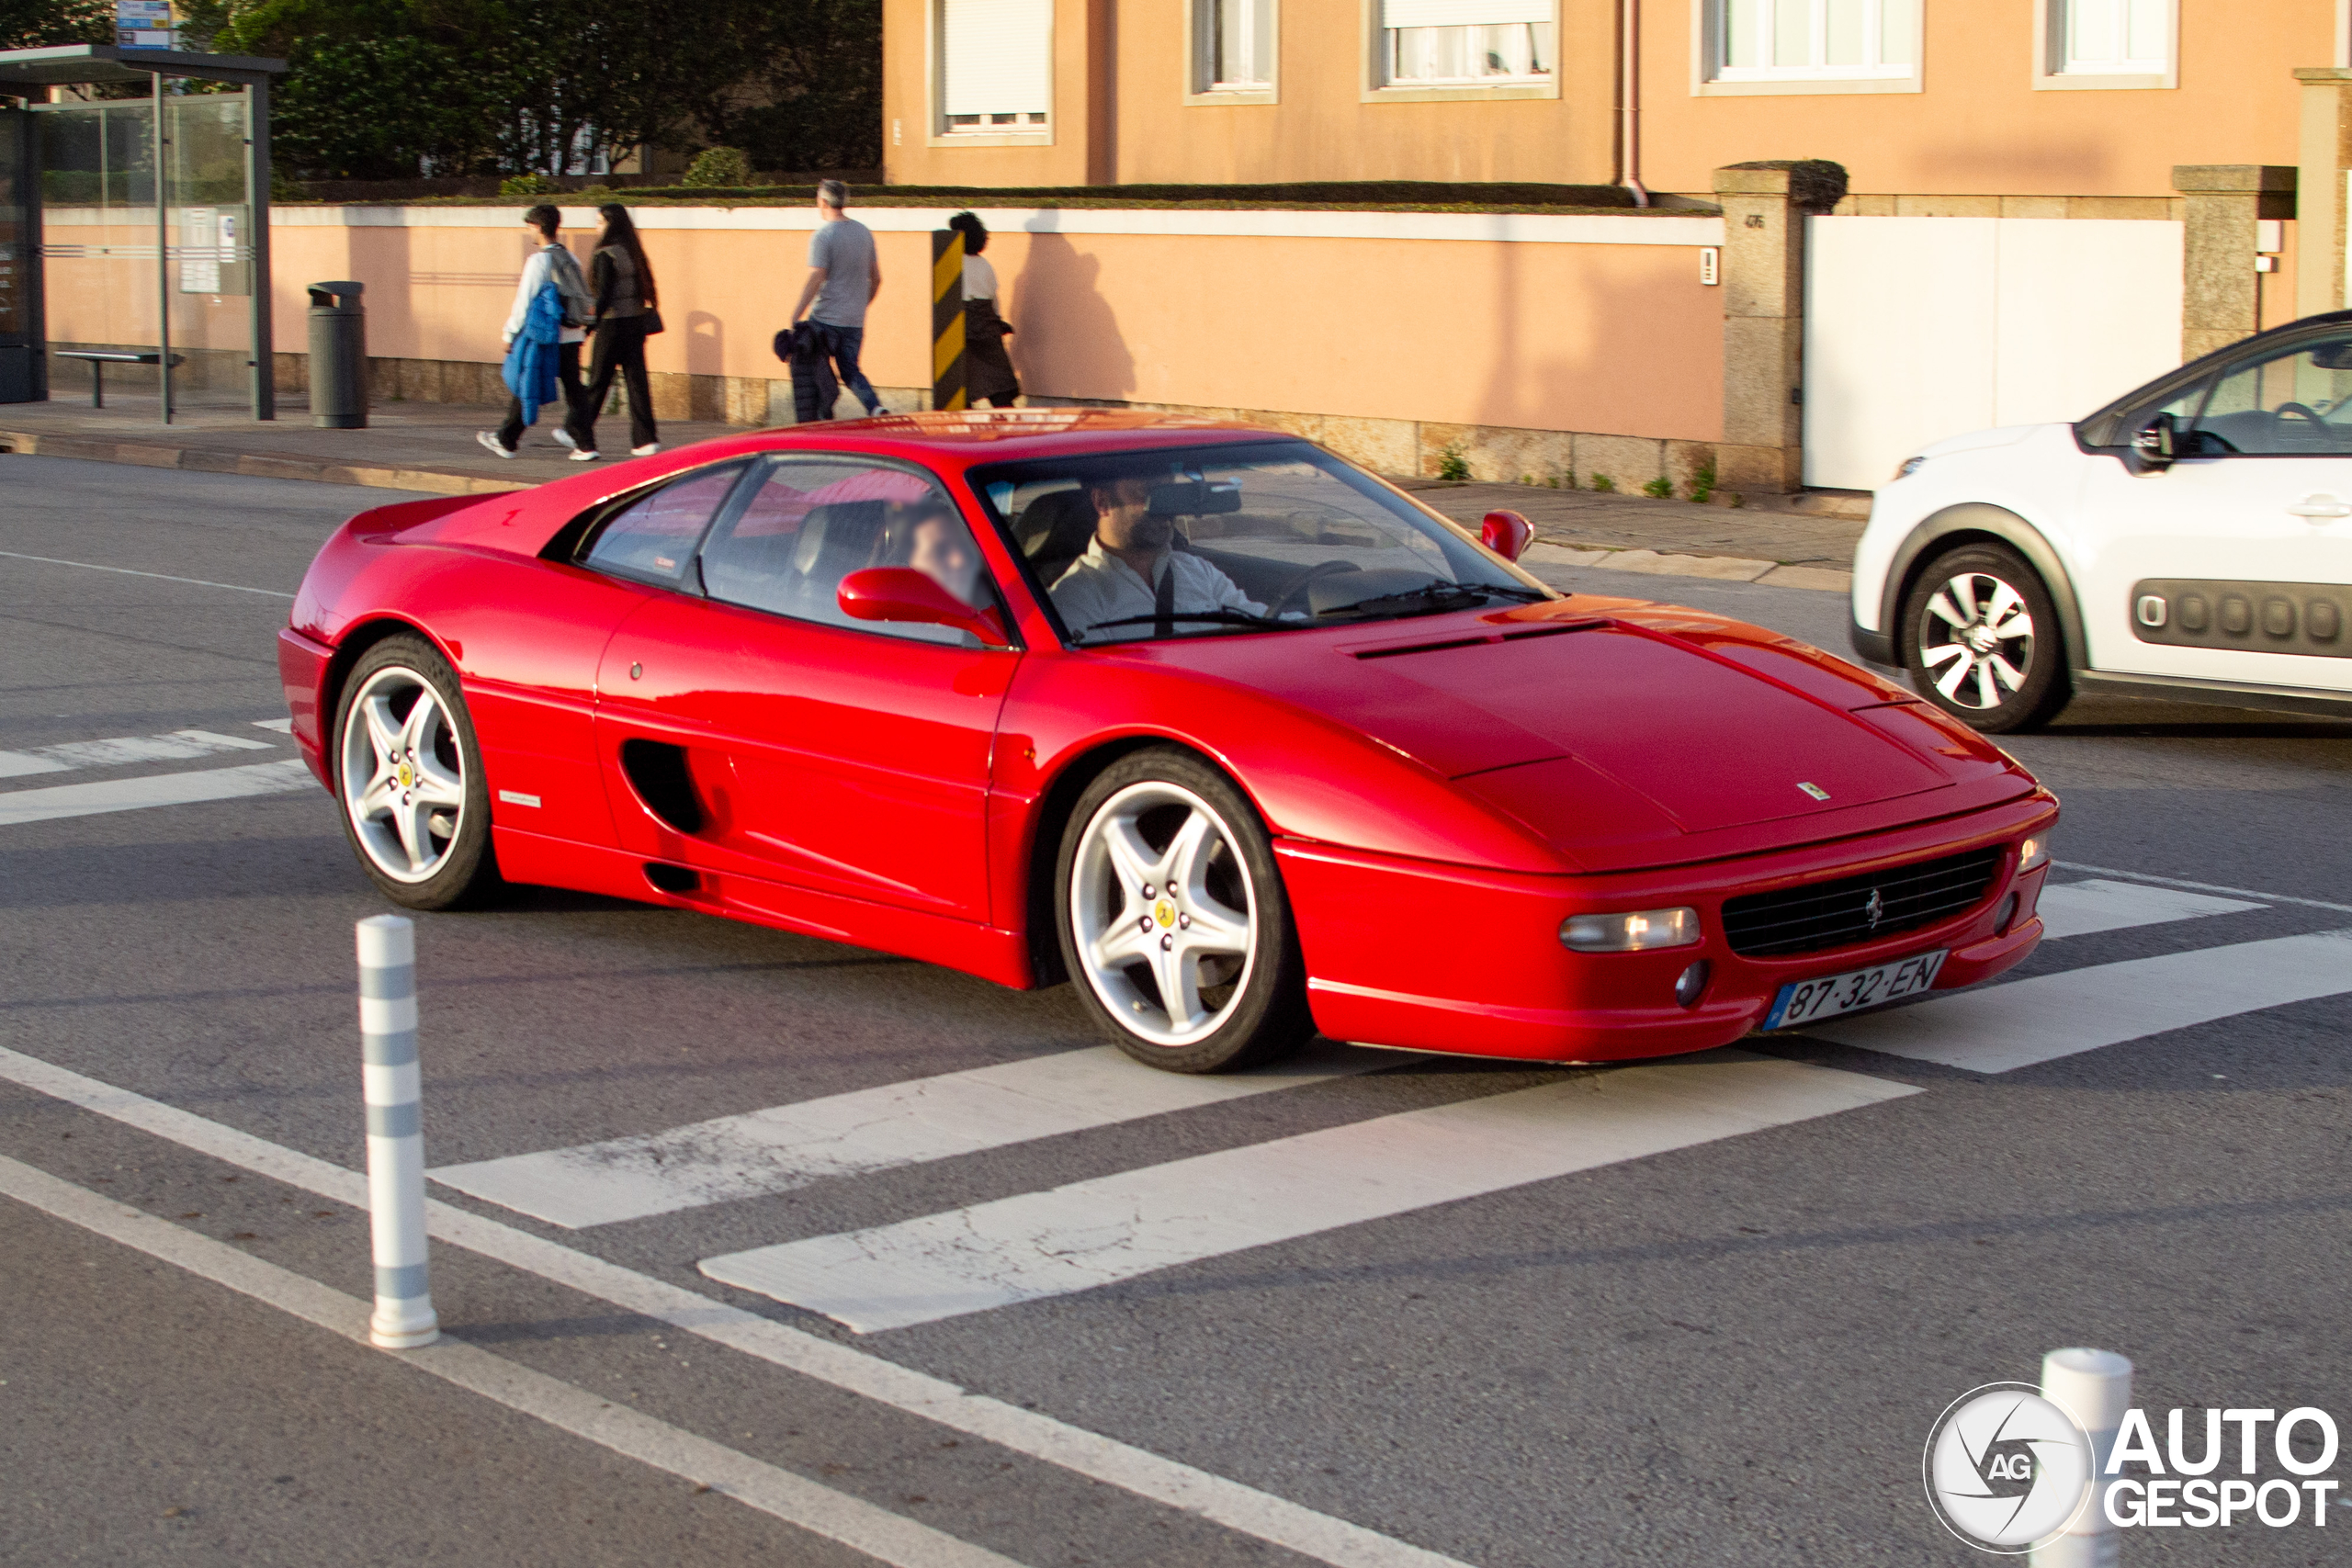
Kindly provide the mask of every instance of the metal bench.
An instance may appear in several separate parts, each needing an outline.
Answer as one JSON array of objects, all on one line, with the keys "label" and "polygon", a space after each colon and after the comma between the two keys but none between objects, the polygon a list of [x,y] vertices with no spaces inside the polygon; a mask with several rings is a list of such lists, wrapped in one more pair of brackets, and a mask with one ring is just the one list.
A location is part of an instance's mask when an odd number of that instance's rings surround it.
[{"label": "metal bench", "polygon": [[[103,408],[103,367],[109,363],[123,364],[157,365],[164,359],[160,351],[80,351],[52,350],[53,357],[82,360],[90,363],[93,373],[93,408]],[[184,355],[174,354],[169,364],[175,368],[187,362]]]}]

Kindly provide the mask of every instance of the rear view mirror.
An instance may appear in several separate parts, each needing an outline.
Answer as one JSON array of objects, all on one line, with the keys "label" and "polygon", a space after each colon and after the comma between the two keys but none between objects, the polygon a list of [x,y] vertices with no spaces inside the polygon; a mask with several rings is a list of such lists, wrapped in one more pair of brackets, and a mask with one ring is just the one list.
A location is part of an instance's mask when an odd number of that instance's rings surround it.
[{"label": "rear view mirror", "polygon": [[2165,468],[2175,460],[2179,444],[2179,437],[2174,416],[2168,412],[2161,412],[2132,436],[2132,446],[2141,462],[2151,468]]},{"label": "rear view mirror", "polygon": [[1238,484],[1216,484],[1204,480],[1186,480],[1153,486],[1148,495],[1148,514],[1160,517],[1235,513],[1241,510],[1241,496]]},{"label": "rear view mirror", "polygon": [[1500,510],[1486,513],[1482,523],[1481,540],[1484,545],[1507,560],[1517,561],[1534,538],[1534,530],[1531,522],[1516,511]]},{"label": "rear view mirror", "polygon": [[1009,646],[1010,639],[995,609],[976,609],[963,603],[926,573],[909,567],[865,568],[844,576],[836,593],[840,610],[851,619],[941,625],[970,633],[984,643],[999,648]]}]

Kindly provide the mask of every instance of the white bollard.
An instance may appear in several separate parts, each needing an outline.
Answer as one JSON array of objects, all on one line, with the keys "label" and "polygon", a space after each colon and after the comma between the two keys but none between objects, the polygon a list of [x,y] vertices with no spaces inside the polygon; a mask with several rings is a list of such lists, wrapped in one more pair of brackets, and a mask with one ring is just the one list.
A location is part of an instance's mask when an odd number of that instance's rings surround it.
[{"label": "white bollard", "polygon": [[386,915],[361,919],[356,925],[369,1197],[376,1300],[369,1337],[379,1348],[409,1348],[430,1345],[440,1336],[428,1283],[413,923],[406,918]]},{"label": "white bollard", "polygon": [[2120,1537],[2107,1516],[2105,1505],[2110,1483],[2105,1472],[2122,1420],[2131,1404],[2132,1365],[2127,1358],[2112,1352],[2077,1347],[2051,1351],[2044,1358],[2041,1393],[2081,1421],[2092,1443],[2094,1481],[2089,1503],[2068,1531],[2032,1551],[2031,1568],[2114,1568],[2120,1554]]}]

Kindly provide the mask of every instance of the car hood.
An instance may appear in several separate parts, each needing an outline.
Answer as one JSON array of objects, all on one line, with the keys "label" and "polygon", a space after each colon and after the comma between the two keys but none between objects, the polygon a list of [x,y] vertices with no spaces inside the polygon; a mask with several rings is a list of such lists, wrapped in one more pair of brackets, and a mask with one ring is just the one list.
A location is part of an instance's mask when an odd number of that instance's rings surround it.
[{"label": "car hood", "polygon": [[[1573,863],[1596,870],[1678,862],[1826,838],[1975,807],[2035,786],[1997,750],[1877,677],[1788,637],[1698,611],[1581,597],[1492,615],[1393,623],[1328,641],[1319,660],[1285,660],[1287,695],[1449,778],[1457,789],[1528,829]],[[1247,639],[1269,651],[1286,639]]]},{"label": "car hood", "polygon": [[2017,445],[2042,431],[2053,427],[2047,424],[2022,424],[2011,426],[1986,428],[1945,438],[1930,444],[1920,449],[1919,455],[1931,458],[1973,451],[1996,448]]}]

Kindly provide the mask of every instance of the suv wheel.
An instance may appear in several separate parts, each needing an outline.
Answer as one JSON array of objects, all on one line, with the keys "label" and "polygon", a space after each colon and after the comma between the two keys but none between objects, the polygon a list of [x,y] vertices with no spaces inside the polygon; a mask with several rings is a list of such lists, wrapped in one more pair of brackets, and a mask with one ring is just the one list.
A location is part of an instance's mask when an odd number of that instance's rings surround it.
[{"label": "suv wheel", "polygon": [[1905,596],[1899,624],[1901,657],[1921,695],[1981,732],[2004,733],[2033,728],[2054,716],[2072,694],[2054,603],[2039,575],[2020,555],[2003,544],[1968,544],[1932,559]]}]

